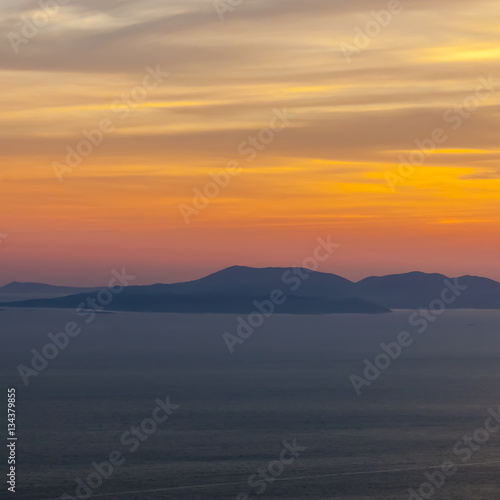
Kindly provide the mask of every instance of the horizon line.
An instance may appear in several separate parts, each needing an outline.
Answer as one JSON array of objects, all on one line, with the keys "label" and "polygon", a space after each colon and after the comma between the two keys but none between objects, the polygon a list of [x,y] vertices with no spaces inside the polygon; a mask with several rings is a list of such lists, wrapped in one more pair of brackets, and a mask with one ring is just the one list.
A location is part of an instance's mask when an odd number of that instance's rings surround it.
[{"label": "horizon line", "polygon": [[[274,266],[258,267],[242,265],[231,265],[209,273],[197,278],[192,279],[185,281],[177,281],[168,283],[162,282],[128,285],[129,286],[143,286],[170,285],[193,282],[216,274],[230,269],[239,268],[258,270],[275,270],[302,269],[314,273],[336,276],[356,284],[370,278],[381,278],[393,276],[400,276],[413,274],[434,275],[438,275],[450,279],[472,277],[485,279],[500,283],[500,281],[484,276],[466,274],[458,276],[451,276],[438,272],[428,272],[415,270],[398,273],[393,273],[367,276],[359,280],[354,281],[339,274],[331,272],[316,270],[301,266]],[[36,281],[11,281],[0,285],[0,289],[12,284],[29,285],[42,285],[61,288],[61,287],[72,288],[97,289],[106,288],[106,285],[98,285],[94,286],[69,284],[55,285],[51,283]]]}]

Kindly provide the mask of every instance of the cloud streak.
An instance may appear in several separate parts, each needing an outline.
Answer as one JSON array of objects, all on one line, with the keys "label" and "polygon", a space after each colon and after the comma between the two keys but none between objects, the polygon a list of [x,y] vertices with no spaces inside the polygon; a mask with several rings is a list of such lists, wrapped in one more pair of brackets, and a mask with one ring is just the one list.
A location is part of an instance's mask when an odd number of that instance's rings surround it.
[{"label": "cloud streak", "polygon": [[[496,256],[487,249],[499,247],[496,235],[485,236],[483,221],[500,221],[498,150],[500,94],[492,95],[396,194],[387,189],[383,173],[398,167],[398,157],[413,152],[416,139],[423,139],[442,122],[443,113],[461,102],[474,91],[479,76],[491,74],[500,82],[496,2],[480,0],[472,5],[464,0],[403,2],[404,10],[348,64],[338,43],[352,41],[356,28],[365,26],[374,12],[387,8],[387,1],[359,0],[255,0],[244,2],[221,23],[210,0],[131,1],[125,0],[71,0],[15,54],[6,36],[0,47],[0,76],[6,88],[0,97],[3,121],[0,125],[0,201],[8,224],[1,230],[16,235],[1,251],[11,263],[13,280],[39,258],[63,262],[60,273],[70,271],[70,261],[85,270],[104,263],[104,257],[78,250],[87,241],[112,248],[118,253],[128,226],[141,233],[138,241],[125,253],[134,269],[141,267],[141,245],[151,253],[150,267],[162,266],[165,259],[185,269],[199,241],[211,241],[198,266],[212,271],[235,251],[242,263],[291,265],[293,253],[319,228],[337,231],[341,240],[353,243],[342,265],[356,273],[356,249],[377,245],[373,265],[390,272],[391,259],[415,259],[419,267],[459,274],[490,274],[481,269],[463,269],[463,263],[475,261],[496,270]],[[193,188],[236,156],[240,142],[266,125],[271,110],[286,107],[298,117],[251,165],[243,162],[242,173],[188,229],[184,228],[176,206],[191,201]],[[65,148],[106,117],[115,116],[111,104],[140,82],[146,66],[159,65],[172,76],[132,112],[61,188],[54,177],[51,163],[64,160]],[[0,4],[1,33],[20,32],[24,18],[31,18],[40,8],[39,0]],[[455,258],[449,259],[449,247],[458,248]],[[478,249],[477,241],[487,241]]]}]

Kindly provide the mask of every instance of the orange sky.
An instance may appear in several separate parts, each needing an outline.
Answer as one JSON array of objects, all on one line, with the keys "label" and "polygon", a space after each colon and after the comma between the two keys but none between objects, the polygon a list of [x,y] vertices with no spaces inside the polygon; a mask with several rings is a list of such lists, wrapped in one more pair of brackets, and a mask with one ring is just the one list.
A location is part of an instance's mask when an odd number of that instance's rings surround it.
[{"label": "orange sky", "polygon": [[[386,10],[391,2],[312,0],[246,0],[220,20],[211,1],[181,1],[75,0],[46,14],[46,24],[28,32],[21,19],[44,19],[39,3],[30,0],[0,7],[1,31],[9,36],[0,47],[1,106],[0,141],[0,237],[1,281],[40,281],[58,284],[105,284],[111,269],[125,267],[142,283],[165,282],[194,278],[229,265],[274,266],[298,265],[313,252],[318,237],[330,236],[342,246],[320,269],[356,279],[369,275],[418,270],[456,275],[475,274],[500,279],[497,261],[500,241],[500,126],[498,1],[401,1],[400,12],[375,17],[373,11]],[[106,123],[101,142],[74,168],[66,164],[67,147],[77,149],[87,132]],[[193,207],[194,189],[206,190],[213,173],[231,179],[202,210]],[[261,131],[285,110],[291,118],[272,122],[278,132]],[[238,173],[223,174],[229,162],[238,166]],[[414,160],[413,169],[401,171],[400,162]],[[368,22],[378,36],[363,36]],[[252,155],[248,137],[257,137]],[[347,44],[357,50],[346,57]],[[373,24],[385,19],[386,27]]]}]

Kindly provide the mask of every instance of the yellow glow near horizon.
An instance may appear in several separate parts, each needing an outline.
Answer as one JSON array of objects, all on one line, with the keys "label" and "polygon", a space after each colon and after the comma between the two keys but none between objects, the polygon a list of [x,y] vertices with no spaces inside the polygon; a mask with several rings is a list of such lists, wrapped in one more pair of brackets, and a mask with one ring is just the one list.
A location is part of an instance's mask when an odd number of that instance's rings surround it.
[{"label": "yellow glow near horizon", "polygon": [[460,62],[490,60],[498,60],[500,57],[500,47],[496,46],[489,46],[473,48],[467,47],[457,47],[453,46],[436,48],[430,49],[428,55],[423,57],[426,60],[436,62]]}]

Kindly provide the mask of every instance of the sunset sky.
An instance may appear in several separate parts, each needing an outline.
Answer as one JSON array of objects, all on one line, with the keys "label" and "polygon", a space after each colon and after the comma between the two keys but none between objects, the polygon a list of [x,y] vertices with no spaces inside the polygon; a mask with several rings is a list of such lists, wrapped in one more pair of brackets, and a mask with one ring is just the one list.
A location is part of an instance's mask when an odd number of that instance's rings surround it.
[{"label": "sunset sky", "polygon": [[[299,265],[315,248],[317,238],[329,236],[341,246],[319,269],[351,278],[417,270],[455,275],[476,274],[500,280],[498,257],[500,242],[500,11],[498,0],[402,0],[399,13],[373,16],[398,1],[354,0],[244,0],[220,18],[212,0],[65,0],[42,16],[41,0],[0,3],[1,46],[0,234],[1,285],[11,281],[38,281],[60,284],[99,285],[108,282],[111,270],[125,267],[141,283],[183,281],[235,264],[263,267]],[[194,189],[204,190],[214,174],[224,172],[229,162],[241,169],[221,192],[187,221],[181,210],[193,205]],[[58,179],[53,164],[65,165],[68,147],[75,149],[101,122],[109,125],[100,145]],[[284,110],[293,117],[281,132],[265,132],[254,156],[243,143],[270,125],[272,118]],[[421,153],[416,141],[432,140],[435,130],[441,141],[428,155]],[[409,175],[401,176],[401,160],[425,157]],[[387,174],[401,181],[391,188]],[[26,28],[34,18],[43,26]],[[363,35],[368,22],[373,35]]]}]

